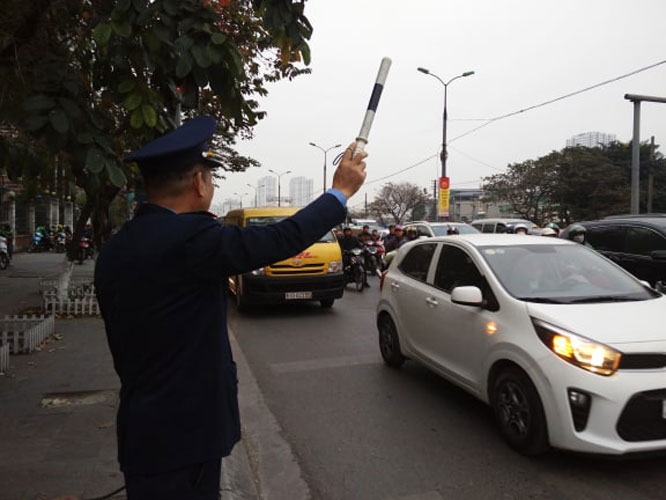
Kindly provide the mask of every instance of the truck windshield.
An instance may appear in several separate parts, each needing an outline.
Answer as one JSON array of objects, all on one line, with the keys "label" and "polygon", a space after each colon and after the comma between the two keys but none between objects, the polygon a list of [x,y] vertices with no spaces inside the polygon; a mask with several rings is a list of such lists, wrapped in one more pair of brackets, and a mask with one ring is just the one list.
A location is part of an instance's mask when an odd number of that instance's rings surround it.
[{"label": "truck windshield", "polygon": [[[250,217],[246,219],[246,226],[265,226],[277,223],[287,218],[287,216],[267,216],[263,217]],[[335,237],[332,232],[333,231],[329,231],[320,238],[319,242],[337,242]]]}]

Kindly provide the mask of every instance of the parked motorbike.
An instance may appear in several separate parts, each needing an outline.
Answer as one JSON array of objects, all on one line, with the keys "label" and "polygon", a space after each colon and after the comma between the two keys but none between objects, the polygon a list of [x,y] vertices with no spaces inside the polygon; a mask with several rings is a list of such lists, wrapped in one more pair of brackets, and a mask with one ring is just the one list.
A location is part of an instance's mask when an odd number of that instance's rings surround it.
[{"label": "parked motorbike", "polygon": [[7,240],[4,236],[0,236],[0,270],[5,270],[8,266],[10,261],[9,257],[7,244]]},{"label": "parked motorbike", "polygon": [[79,242],[79,246],[77,252],[77,260],[79,264],[83,264],[83,261],[88,257],[90,246],[91,246],[89,240],[86,236],[82,236]]},{"label": "parked motorbike", "polygon": [[365,269],[363,263],[364,257],[362,248],[355,248],[350,250],[346,250],[343,252],[344,266],[344,273],[347,279],[345,283],[354,283],[357,291],[363,291],[365,282]]}]

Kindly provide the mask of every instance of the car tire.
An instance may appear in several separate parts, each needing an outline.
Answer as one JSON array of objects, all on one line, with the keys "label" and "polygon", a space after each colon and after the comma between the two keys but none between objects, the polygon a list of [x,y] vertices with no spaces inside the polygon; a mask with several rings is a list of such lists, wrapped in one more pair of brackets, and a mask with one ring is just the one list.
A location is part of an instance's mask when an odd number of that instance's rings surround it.
[{"label": "car tire", "polygon": [[510,447],[527,456],[537,455],[546,452],[549,448],[547,425],[541,400],[534,385],[527,375],[517,367],[513,366],[504,369],[496,376],[492,383],[491,402],[496,422],[503,437]]},{"label": "car tire", "polygon": [[324,299],[320,300],[321,307],[325,309],[329,309],[332,308],[335,299],[331,298],[327,299]]},{"label": "car tire", "polygon": [[0,255],[0,268],[1,270],[5,270],[9,265],[9,258],[7,254],[3,253],[1,254]]},{"label": "car tire", "polygon": [[386,365],[393,368],[400,368],[406,360],[401,351],[400,347],[400,343],[396,327],[392,319],[387,315],[382,315],[378,321],[379,339],[379,346],[382,357]]}]

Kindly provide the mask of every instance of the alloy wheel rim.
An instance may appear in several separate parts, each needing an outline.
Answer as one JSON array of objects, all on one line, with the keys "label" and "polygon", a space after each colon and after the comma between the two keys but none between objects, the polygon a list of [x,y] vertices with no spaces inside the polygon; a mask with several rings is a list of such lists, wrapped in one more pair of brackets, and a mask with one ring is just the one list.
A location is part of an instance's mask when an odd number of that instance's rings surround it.
[{"label": "alloy wheel rim", "polygon": [[530,408],[524,393],[519,385],[514,382],[510,381],[503,384],[500,388],[498,396],[498,402],[499,414],[504,428],[512,434],[520,437],[524,437],[528,434],[531,420],[531,415]]}]

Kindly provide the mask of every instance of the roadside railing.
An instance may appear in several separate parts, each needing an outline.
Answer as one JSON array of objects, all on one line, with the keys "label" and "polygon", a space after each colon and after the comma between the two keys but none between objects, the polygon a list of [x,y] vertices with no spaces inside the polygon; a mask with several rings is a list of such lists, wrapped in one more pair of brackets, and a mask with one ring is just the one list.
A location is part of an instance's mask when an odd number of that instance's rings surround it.
[{"label": "roadside railing", "polygon": [[33,352],[50,336],[54,334],[55,324],[54,316],[36,315],[15,315],[13,316],[5,316],[4,319],[0,319],[0,373],[4,373],[9,366],[9,355],[23,354]]},{"label": "roadside railing", "polygon": [[43,301],[43,309],[46,313],[70,316],[98,316],[101,314],[95,293],[94,286],[91,279],[71,279],[65,291],[58,288],[59,282],[56,278],[56,280],[44,280],[40,281],[40,289]]}]

